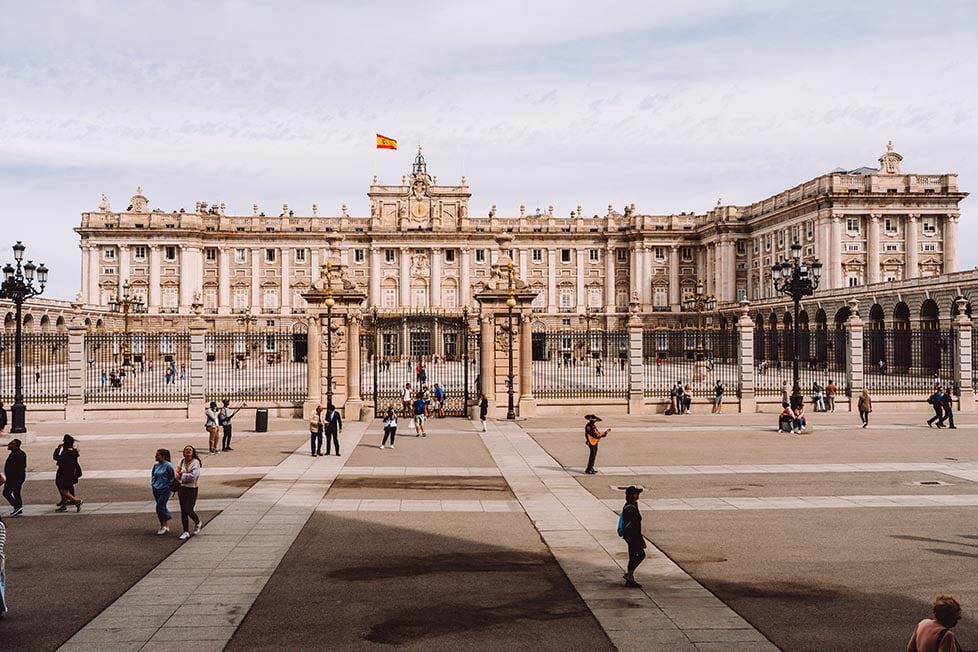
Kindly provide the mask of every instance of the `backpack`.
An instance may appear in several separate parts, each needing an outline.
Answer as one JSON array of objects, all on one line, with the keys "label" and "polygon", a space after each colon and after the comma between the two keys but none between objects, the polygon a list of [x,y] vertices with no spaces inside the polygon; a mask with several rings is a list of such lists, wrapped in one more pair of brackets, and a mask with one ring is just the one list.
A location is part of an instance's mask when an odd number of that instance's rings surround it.
[{"label": "backpack", "polygon": [[620,538],[623,538],[624,534],[624,513],[622,512],[619,517],[617,528],[617,533]]}]

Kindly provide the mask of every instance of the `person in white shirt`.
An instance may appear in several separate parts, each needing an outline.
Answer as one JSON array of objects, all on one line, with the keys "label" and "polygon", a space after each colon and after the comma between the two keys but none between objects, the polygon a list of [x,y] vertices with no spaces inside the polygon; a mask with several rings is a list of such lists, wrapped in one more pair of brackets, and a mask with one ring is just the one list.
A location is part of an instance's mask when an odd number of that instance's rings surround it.
[{"label": "person in white shirt", "polygon": [[390,448],[394,447],[395,438],[397,426],[397,417],[393,405],[389,405],[384,421],[384,434],[382,443],[380,447],[383,450],[387,444],[389,438]]}]

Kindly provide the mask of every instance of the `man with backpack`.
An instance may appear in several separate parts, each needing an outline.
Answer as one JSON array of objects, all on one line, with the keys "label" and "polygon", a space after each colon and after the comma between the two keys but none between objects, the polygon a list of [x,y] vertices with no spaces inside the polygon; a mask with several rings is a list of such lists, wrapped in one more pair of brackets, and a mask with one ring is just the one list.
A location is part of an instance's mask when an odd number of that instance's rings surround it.
[{"label": "man with backpack", "polygon": [[646,557],[645,550],[647,544],[642,533],[642,519],[638,505],[639,496],[644,489],[629,485],[625,490],[625,503],[620,514],[618,533],[627,543],[629,559],[627,571],[623,576],[625,580],[625,586],[631,588],[641,588],[641,584],[637,583],[634,578],[634,572]]},{"label": "man with backpack", "polygon": [[927,423],[930,428],[936,420],[938,428],[944,428],[944,418],[943,395],[939,386],[936,386],[933,394],[928,399],[928,403],[930,403],[936,415],[927,420]]}]

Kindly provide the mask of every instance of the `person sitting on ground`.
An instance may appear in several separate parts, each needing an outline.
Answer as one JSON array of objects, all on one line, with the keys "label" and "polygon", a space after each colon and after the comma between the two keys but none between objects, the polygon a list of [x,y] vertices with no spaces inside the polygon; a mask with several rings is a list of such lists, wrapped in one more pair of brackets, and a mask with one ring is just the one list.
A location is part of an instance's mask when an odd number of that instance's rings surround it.
[{"label": "person sitting on ground", "polygon": [[793,423],[795,434],[800,434],[805,429],[807,422],[804,411],[804,404],[800,403],[794,411],[794,416]]},{"label": "person sitting on ground", "polygon": [[959,652],[961,648],[952,629],[961,620],[961,606],[952,596],[940,595],[935,600],[933,606],[933,618],[928,618],[919,622],[913,632],[907,648],[908,652]]},{"label": "person sitting on ground", "polygon": [[794,413],[787,402],[782,402],[783,409],[779,415],[778,422],[778,432],[790,432],[794,423]]}]

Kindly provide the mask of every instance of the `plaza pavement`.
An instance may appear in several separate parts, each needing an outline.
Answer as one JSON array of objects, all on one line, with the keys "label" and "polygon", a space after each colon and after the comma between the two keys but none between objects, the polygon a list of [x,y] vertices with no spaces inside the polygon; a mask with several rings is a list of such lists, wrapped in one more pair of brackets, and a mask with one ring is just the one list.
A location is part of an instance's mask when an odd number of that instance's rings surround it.
[{"label": "plaza pavement", "polygon": [[[400,435],[396,449],[379,450],[378,423],[347,423],[340,457],[311,458],[301,421],[272,421],[272,432],[258,434],[238,425],[234,452],[206,457],[199,512],[206,513],[204,533],[180,546],[172,536],[157,538],[147,475],[155,448],[204,442],[195,422],[46,423],[27,447],[30,458],[26,518],[7,519],[11,614],[0,626],[0,649],[80,649],[358,649],[393,646],[411,649],[591,649],[734,650],[899,649],[937,592],[953,592],[969,614],[958,629],[966,641],[978,640],[973,611],[978,598],[972,579],[978,507],[978,460],[974,443],[978,419],[958,415],[958,431],[921,428],[924,413],[874,416],[872,428],[860,430],[851,414],[812,415],[816,433],[797,437],[774,432],[771,415],[605,417],[613,432],[601,445],[596,477],[580,474],[586,454],[580,418],[565,417],[490,423],[486,434],[464,419],[432,420],[427,438]],[[623,485],[642,484],[649,558],[638,570],[641,591],[622,588],[625,547],[614,531]],[[87,501],[81,513],[55,514],[51,450],[66,430],[80,437],[85,475],[78,490]]]}]

